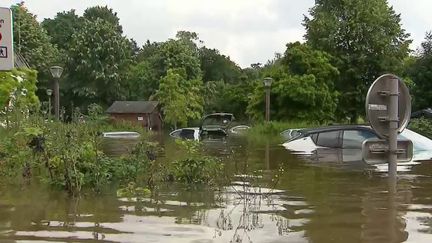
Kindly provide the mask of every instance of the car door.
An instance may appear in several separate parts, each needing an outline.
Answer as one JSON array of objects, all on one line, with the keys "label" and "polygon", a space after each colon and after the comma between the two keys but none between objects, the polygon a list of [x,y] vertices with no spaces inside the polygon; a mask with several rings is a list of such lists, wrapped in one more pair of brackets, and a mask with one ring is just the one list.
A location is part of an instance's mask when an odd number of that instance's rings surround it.
[{"label": "car door", "polygon": [[314,153],[315,160],[318,162],[334,163],[338,163],[342,161],[341,144],[340,138],[341,136],[341,130],[335,130],[331,131],[325,131],[314,134],[311,136],[317,146],[318,146]]},{"label": "car door", "polygon": [[371,131],[363,129],[348,129],[343,131],[342,136],[342,160],[345,162],[362,161],[362,146],[363,142],[367,139],[374,138],[378,137]]}]

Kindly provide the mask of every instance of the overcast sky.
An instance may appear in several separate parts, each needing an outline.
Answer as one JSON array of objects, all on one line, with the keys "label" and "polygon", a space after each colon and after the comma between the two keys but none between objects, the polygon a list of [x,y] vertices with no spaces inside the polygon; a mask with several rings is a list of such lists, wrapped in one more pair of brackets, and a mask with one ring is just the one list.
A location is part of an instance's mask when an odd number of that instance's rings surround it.
[{"label": "overcast sky", "polygon": [[[197,32],[207,47],[219,49],[221,53],[229,56],[242,67],[246,67],[253,63],[263,63],[272,58],[276,52],[284,52],[285,44],[292,41],[302,41],[305,30],[301,24],[303,17],[314,4],[314,0],[26,0],[25,4],[31,12],[37,15],[39,21],[54,17],[57,12],[75,9],[80,16],[87,7],[98,5],[107,5],[117,12],[126,35],[134,39],[141,45],[148,39],[152,41],[164,41],[175,36],[177,30],[185,30]],[[388,0],[397,12],[402,14],[402,26],[410,33],[413,40],[412,50],[417,48],[424,38],[426,31],[432,30],[432,0]],[[1,0],[0,7],[7,7],[22,0]]]}]

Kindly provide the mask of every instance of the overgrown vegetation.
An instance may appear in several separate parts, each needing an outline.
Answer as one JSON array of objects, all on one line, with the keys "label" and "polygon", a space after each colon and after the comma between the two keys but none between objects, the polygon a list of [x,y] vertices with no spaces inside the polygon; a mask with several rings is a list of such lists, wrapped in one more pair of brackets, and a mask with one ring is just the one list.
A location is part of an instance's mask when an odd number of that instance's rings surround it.
[{"label": "overgrown vegetation", "polygon": [[427,118],[417,118],[415,119],[411,119],[411,120],[408,127],[412,130],[429,138],[432,139],[432,120]]},{"label": "overgrown vegetation", "polygon": [[191,185],[201,184],[212,185],[217,185],[220,180],[223,176],[223,165],[220,160],[212,156],[203,156],[200,152],[200,143],[195,141],[181,140],[177,140],[177,145],[185,152],[183,157],[178,159],[173,162],[172,167],[173,176],[177,181]]},{"label": "overgrown vegetation", "polygon": [[300,121],[298,122],[287,122],[273,121],[269,121],[271,122],[260,123],[254,126],[248,131],[248,135],[251,136],[261,136],[266,135],[273,136],[278,135],[283,131],[287,129],[306,128],[310,127],[314,127],[320,125],[319,123],[305,122]]},{"label": "overgrown vegetation", "polygon": [[[0,98],[4,103],[5,108],[0,115],[1,126],[0,131],[0,175],[3,182],[17,183],[28,182],[34,180],[64,189],[74,196],[85,188],[90,188],[97,192],[114,183],[118,183],[123,188],[122,192],[130,192],[141,193],[147,190],[155,191],[161,183],[168,182],[184,183],[188,185],[204,184],[212,186],[216,185],[216,178],[223,168],[221,162],[212,157],[201,155],[199,145],[180,141],[178,150],[183,149],[182,156],[157,158],[163,148],[157,143],[150,141],[149,132],[142,127],[132,123],[124,122],[110,123],[108,118],[104,115],[103,108],[96,104],[92,104],[87,107],[87,116],[83,114],[79,108],[75,108],[67,124],[62,115],[60,121],[54,121],[48,110],[39,109],[39,101],[35,93],[36,89],[36,72],[28,70],[14,70],[1,74]],[[107,131],[135,131],[141,134],[140,140],[129,143],[130,153],[126,153],[122,156],[108,156],[102,132]]]},{"label": "overgrown vegetation", "polygon": [[[158,158],[161,148],[157,143],[149,142],[148,137],[144,134],[131,153],[118,157],[108,157],[103,151],[101,145],[102,139],[101,132],[111,128],[109,125],[102,125],[96,122],[74,123],[47,122],[39,117],[32,116],[18,127],[11,129],[1,129],[3,138],[0,143],[0,174],[3,180],[21,178],[14,182],[28,181],[32,178],[65,190],[73,195],[77,194],[84,188],[90,188],[96,191],[100,191],[115,182],[126,186],[124,190],[130,190],[131,184],[150,190],[156,190],[160,183],[171,182],[183,183],[189,185],[195,185],[199,184],[215,186],[223,168],[222,162],[213,157],[201,155],[198,143],[180,141],[178,145],[181,156],[175,158]],[[130,131],[136,127],[129,127]]]}]

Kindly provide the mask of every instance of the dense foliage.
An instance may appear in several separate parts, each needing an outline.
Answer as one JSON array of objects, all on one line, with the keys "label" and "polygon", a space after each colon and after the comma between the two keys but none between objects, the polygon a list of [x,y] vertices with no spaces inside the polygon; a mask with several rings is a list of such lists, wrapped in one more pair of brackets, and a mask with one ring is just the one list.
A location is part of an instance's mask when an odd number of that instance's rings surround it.
[{"label": "dense foliage", "polygon": [[37,78],[36,71],[32,70],[22,69],[24,70],[13,70],[10,72],[0,72],[0,103],[3,108],[1,113],[7,116],[16,112],[20,113],[23,112],[27,113],[37,111],[40,105],[38,97],[36,95],[36,89]]},{"label": "dense foliage", "polygon": [[[337,69],[330,64],[330,57],[328,54],[314,50],[305,44],[297,43],[287,44],[287,50],[282,58],[278,60],[264,72],[274,79],[271,90],[272,104],[272,108],[271,118],[278,120],[303,120],[317,122],[333,121],[337,103],[338,93],[333,90],[333,81],[338,77],[339,73]],[[263,118],[264,102],[264,85],[260,82],[256,87],[248,107],[248,112],[254,119],[258,120]]]},{"label": "dense foliage", "polygon": [[48,87],[50,78],[49,69],[50,65],[57,63],[60,58],[61,58],[57,49],[51,42],[51,38],[36,19],[36,16],[29,12],[22,2],[11,7],[13,18],[13,31],[14,45],[17,52],[24,56],[30,67],[38,71],[39,87]]},{"label": "dense foliage", "polygon": [[414,108],[417,109],[423,109],[431,106],[432,102],[432,51],[432,33],[428,32],[419,53],[419,56],[413,60],[413,62],[408,66],[407,70],[408,74],[412,79],[415,84],[413,88]]},{"label": "dense foliage", "polygon": [[121,100],[125,98],[124,79],[122,75],[130,61],[131,49],[127,39],[121,35],[113,25],[102,19],[97,19],[93,21],[85,20],[79,31],[73,34],[69,50],[69,57],[67,62],[68,78],[71,82],[67,86],[69,95],[76,97],[74,100],[76,105],[87,105],[91,103],[97,102],[103,105],[109,105],[116,100]]},{"label": "dense foliage", "polygon": [[12,6],[14,18],[14,40],[16,48],[38,72],[37,93],[41,100],[47,100],[45,89],[51,87],[48,67],[56,63],[66,68],[61,81],[62,106],[66,107],[68,116],[72,116],[72,107],[79,107],[84,112],[89,104],[96,103],[105,108],[115,100],[159,100],[167,127],[184,126],[210,112],[231,112],[239,119],[246,121],[262,121],[264,114],[264,88],[261,80],[267,76],[272,77],[274,81],[271,92],[271,116],[273,120],[290,121],[305,121],[315,123],[356,121],[364,115],[364,99],[368,87],[375,78],[386,72],[393,72],[405,78],[413,89],[415,109],[428,107],[432,98],[429,82],[431,70],[431,34],[427,34],[421,49],[415,55],[409,56],[409,34],[401,27],[399,14],[384,0],[354,1],[317,0],[302,24],[306,28],[305,43],[288,43],[284,52],[277,55],[265,64],[254,63],[249,67],[241,68],[226,55],[211,47],[206,46],[197,33],[181,30],[174,36],[166,41],[154,42],[149,40],[141,46],[124,35],[120,19],[115,11],[107,6],[88,7],[80,17],[74,10],[61,12],[39,24],[34,15],[28,11],[23,3]]},{"label": "dense foliage", "polygon": [[305,36],[308,44],[315,49],[327,52],[335,58],[332,62],[339,70],[341,76],[335,81],[336,88],[341,94],[338,111],[339,117],[350,117],[354,122],[364,111],[364,105],[365,95],[369,86],[377,77],[386,72],[400,72],[402,67],[403,59],[408,56],[409,46],[411,42],[408,38],[409,36],[401,26],[400,21],[400,15],[396,14],[393,8],[389,6],[387,0],[367,0],[363,1],[351,0],[340,1],[336,0],[318,0],[309,12],[310,17],[305,17],[304,24],[307,32]]},{"label": "dense foliage", "polygon": [[[78,122],[65,123],[55,122],[46,122],[43,117],[35,115],[28,118],[24,116],[16,117],[22,122],[17,125],[8,129],[0,128],[1,139],[0,144],[0,174],[3,182],[18,183],[34,179],[63,189],[73,195],[80,193],[84,189],[91,189],[98,192],[115,183],[127,187],[119,191],[125,193],[132,191],[137,192],[154,191],[162,183],[170,183],[175,182],[188,185],[197,185],[201,184],[217,186],[216,182],[221,182],[220,177],[224,165],[214,157],[200,155],[199,144],[195,143],[180,142],[176,151],[184,151],[173,156],[158,157],[162,147],[158,144],[149,141],[148,133],[141,128],[128,124],[111,125],[94,117],[89,119],[86,123]],[[130,152],[119,156],[107,156],[106,140],[100,135],[102,131],[124,130],[137,131],[141,134],[141,138],[130,145]],[[12,123],[17,124],[15,119]]]},{"label": "dense foliage", "polygon": [[409,129],[410,129],[431,139],[432,139],[432,122],[430,119],[426,118],[415,118],[417,119],[412,119],[409,124]]}]

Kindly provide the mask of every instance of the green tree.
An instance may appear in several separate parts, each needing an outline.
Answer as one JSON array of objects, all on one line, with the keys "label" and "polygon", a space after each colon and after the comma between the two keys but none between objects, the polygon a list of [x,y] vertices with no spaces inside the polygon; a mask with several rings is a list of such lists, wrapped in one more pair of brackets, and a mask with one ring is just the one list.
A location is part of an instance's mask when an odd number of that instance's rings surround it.
[{"label": "green tree", "polygon": [[412,90],[414,103],[414,109],[423,109],[429,107],[431,107],[432,103],[432,44],[432,33],[428,32],[423,43],[421,44],[421,48],[419,51],[419,56],[412,59],[412,63],[408,64],[408,74],[412,79],[414,83],[414,86]]},{"label": "green tree", "polygon": [[161,103],[164,120],[167,124],[173,125],[175,128],[179,125],[186,126],[188,119],[197,119],[201,117],[203,109],[203,99],[201,95],[202,81],[198,79],[192,80],[186,80],[186,71],[183,69],[169,69],[166,76],[161,79],[159,88],[154,97]]},{"label": "green tree", "polygon": [[[274,60],[262,68],[262,72],[263,76],[271,76],[274,80],[271,90],[271,118],[277,120],[304,120],[318,122],[334,121],[334,116],[338,100],[338,94],[333,88],[334,81],[339,77],[339,72],[331,63],[332,57],[328,54],[324,52],[312,49],[309,45],[296,42],[287,44],[287,49],[283,56],[277,55]],[[247,113],[257,120],[262,120],[264,112],[264,97],[265,93],[262,81],[257,81],[254,92],[250,98],[249,104],[247,108]]]},{"label": "green tree", "polygon": [[91,103],[101,103],[108,106],[113,101],[117,99],[121,99],[126,96],[125,85],[124,86],[125,79],[122,74],[126,72],[127,68],[130,63],[131,53],[131,46],[128,40],[122,36],[116,27],[102,19],[98,19],[91,21],[85,19],[79,31],[72,36],[69,52],[69,57],[67,65],[69,76],[66,84],[70,96],[74,97],[74,104],[87,105]]},{"label": "green tree", "polygon": [[255,83],[246,81],[235,84],[226,83],[223,81],[209,81],[204,84],[204,93],[205,105],[204,110],[206,113],[223,112],[233,113],[237,120],[248,120],[248,116],[246,112],[247,107],[249,102],[249,95],[253,92],[255,87]]},{"label": "green tree", "polygon": [[315,49],[324,51],[337,58],[333,63],[338,69],[340,74],[336,87],[341,94],[339,106],[339,117],[350,116],[354,122],[364,111],[364,102],[368,86],[379,76],[386,72],[400,72],[403,60],[408,54],[410,41],[409,36],[400,26],[400,15],[396,14],[393,8],[388,6],[387,0],[366,0],[362,1],[352,0],[317,0],[314,7],[309,10],[310,17],[305,17],[304,24],[307,32],[305,36],[308,44]]},{"label": "green tree", "polygon": [[327,85],[330,90],[334,89],[334,84],[339,77],[339,73],[338,69],[331,64],[331,63],[334,58],[326,52],[315,50],[306,44],[302,44],[298,42],[287,44],[287,49],[284,54],[281,58],[282,64],[285,66],[288,73],[296,75],[307,75],[309,74],[314,75],[317,80]]},{"label": "green tree", "polygon": [[50,38],[45,31],[36,20],[36,16],[29,12],[22,2],[11,7],[14,21],[13,26],[14,45],[16,50],[26,59],[31,68],[38,70],[39,87],[44,87],[48,86],[48,82],[51,78],[49,71],[49,67],[53,64],[57,63],[59,58],[58,50],[50,43]]},{"label": "green tree", "polygon": [[[303,120],[318,122],[332,121],[334,119],[333,115],[336,108],[336,100],[327,86],[316,79],[314,75],[287,75],[280,79],[275,79],[272,85],[271,94],[271,117],[275,120],[290,120],[305,121]],[[262,120],[264,115],[264,104],[265,93],[263,84],[259,81],[256,88],[251,97],[247,109],[247,113],[256,120]]]},{"label": "green tree", "polygon": [[73,10],[60,12],[52,19],[45,19],[41,24],[51,38],[51,43],[55,45],[62,50],[68,50],[69,48],[71,37],[73,34],[79,30],[84,20],[76,14],[74,8]]},{"label": "green tree", "polygon": [[159,86],[159,79],[155,76],[155,72],[152,68],[151,63],[145,60],[135,64],[129,66],[127,83],[128,93],[128,99],[133,100],[148,100],[151,96],[155,94]]},{"label": "green tree", "polygon": [[117,18],[117,13],[107,6],[96,6],[88,8],[84,11],[83,17],[88,20],[92,22],[97,21],[95,20],[101,19],[109,23],[116,28],[118,32],[123,33],[121,24],[120,26],[120,21],[118,17]]},{"label": "green tree", "polygon": [[214,49],[209,49],[205,47],[199,48],[199,54],[202,72],[203,74],[203,82],[223,80],[229,83],[235,83],[239,82],[242,74],[239,66],[232,61],[231,61],[229,57],[220,54],[218,50]]},{"label": "green tree", "polygon": [[174,69],[183,68],[186,72],[186,79],[189,80],[196,79],[201,77],[200,61],[199,60],[198,52],[189,45],[184,41],[171,39],[161,44],[158,62],[161,66],[161,70],[164,75],[168,69]]},{"label": "green tree", "polygon": [[140,99],[154,95],[158,89],[161,78],[166,76],[169,69],[175,70],[180,69],[185,70],[185,75],[184,79],[188,81],[195,80],[201,80],[200,62],[197,48],[193,38],[197,38],[197,34],[192,32],[178,32],[181,33],[177,35],[178,39],[171,39],[160,43],[147,41],[136,57],[137,63],[130,67],[127,83],[129,87],[138,87],[138,88],[130,92],[132,98],[137,97],[141,97]]},{"label": "green tree", "polygon": [[160,50],[161,43],[157,42],[150,42],[150,40],[147,40],[140,50],[137,56],[137,60],[138,62],[143,61],[147,61],[152,62],[151,59],[154,59],[158,54]]}]

